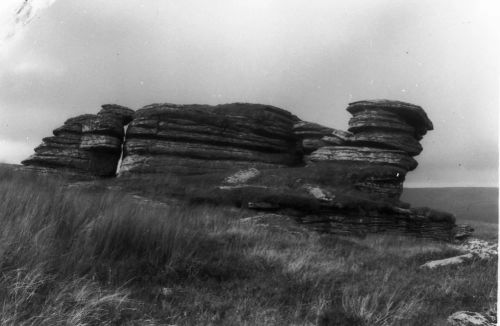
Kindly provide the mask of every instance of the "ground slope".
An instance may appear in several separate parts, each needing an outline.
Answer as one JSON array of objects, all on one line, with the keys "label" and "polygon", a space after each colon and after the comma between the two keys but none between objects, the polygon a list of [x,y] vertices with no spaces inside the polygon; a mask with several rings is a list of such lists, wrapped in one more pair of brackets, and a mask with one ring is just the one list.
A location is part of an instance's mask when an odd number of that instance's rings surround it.
[{"label": "ground slope", "polygon": [[252,217],[250,212],[203,204],[178,205],[175,201],[165,203],[129,194],[123,189],[98,182],[70,184],[62,178],[23,174],[1,165],[0,175],[0,325],[312,325],[406,325],[443,325],[450,314],[459,310],[483,311],[496,303],[497,262],[474,260],[460,266],[449,266],[434,270],[424,270],[418,267],[427,261],[457,255],[457,250],[441,242],[396,236],[370,235],[362,239],[318,234],[303,229],[286,218],[274,215]]}]

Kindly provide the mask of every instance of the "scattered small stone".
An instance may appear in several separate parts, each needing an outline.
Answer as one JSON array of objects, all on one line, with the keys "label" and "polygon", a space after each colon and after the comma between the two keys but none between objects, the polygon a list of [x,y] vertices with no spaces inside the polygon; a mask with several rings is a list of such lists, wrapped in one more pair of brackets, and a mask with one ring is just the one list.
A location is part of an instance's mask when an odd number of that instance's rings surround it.
[{"label": "scattered small stone", "polygon": [[332,201],[335,197],[334,195],[330,195],[325,192],[324,190],[317,186],[307,185],[305,185],[304,188],[313,196],[317,199],[321,201]]},{"label": "scattered small stone", "polygon": [[224,180],[225,183],[230,184],[241,184],[247,182],[251,179],[259,175],[260,171],[254,168],[250,168],[248,169],[239,171],[236,173],[228,177]]},{"label": "scattered small stone", "polygon": [[453,247],[459,250],[468,252],[473,254],[477,256],[482,259],[490,259],[498,255],[498,248],[497,244],[478,239],[471,239],[460,245]]}]

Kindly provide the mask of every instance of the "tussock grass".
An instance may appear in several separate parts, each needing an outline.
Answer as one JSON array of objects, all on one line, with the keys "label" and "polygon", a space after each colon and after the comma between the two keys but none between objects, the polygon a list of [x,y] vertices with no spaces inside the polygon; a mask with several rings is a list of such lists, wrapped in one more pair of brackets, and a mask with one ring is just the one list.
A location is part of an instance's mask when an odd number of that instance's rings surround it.
[{"label": "tussock grass", "polygon": [[42,267],[36,267],[30,270],[15,270],[3,275],[2,282],[9,284],[6,293],[3,293],[3,304],[0,310],[1,314],[0,321],[1,325],[116,325],[133,320],[145,325],[148,320],[142,317],[134,316],[136,310],[134,302],[129,299],[129,292],[123,289],[116,288],[108,290],[93,281],[83,278],[78,278],[62,281],[56,281],[52,275],[46,273]]},{"label": "tussock grass", "polygon": [[342,298],[342,306],[348,315],[353,316],[364,324],[369,325],[380,326],[393,325],[399,322],[408,321],[414,317],[419,315],[420,311],[423,307],[423,296],[419,293],[413,293],[408,290],[411,284],[400,284],[395,287],[388,282],[392,272],[391,269],[383,278],[380,283],[376,283],[374,287],[369,289],[362,289],[359,285],[345,286]]},{"label": "tussock grass", "polygon": [[[441,243],[392,235],[370,235],[362,239],[288,231],[284,228],[267,228],[252,222],[238,222],[249,213],[210,205],[187,205],[164,198],[162,187],[169,187],[165,180],[153,184],[148,196],[165,202],[144,199],[130,194],[125,181],[116,182],[127,191],[109,187],[110,181],[85,183],[70,186],[63,178],[37,176],[0,167],[0,325],[352,325],[442,325],[448,315],[457,310],[480,311],[496,302],[497,266],[495,261],[474,261],[461,266],[451,266],[435,270],[422,270],[417,267],[428,260],[454,256],[456,251]],[[136,189],[148,184],[135,184]],[[180,189],[182,185],[171,183]]]}]

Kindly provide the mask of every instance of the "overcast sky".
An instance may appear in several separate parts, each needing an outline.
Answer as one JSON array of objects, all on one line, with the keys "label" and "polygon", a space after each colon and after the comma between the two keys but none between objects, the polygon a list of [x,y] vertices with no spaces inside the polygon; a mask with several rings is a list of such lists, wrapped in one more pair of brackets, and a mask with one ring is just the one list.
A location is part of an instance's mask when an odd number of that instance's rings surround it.
[{"label": "overcast sky", "polygon": [[366,99],[383,98],[406,101],[422,106],[434,123],[435,130],[428,133],[422,142],[424,150],[417,158],[419,167],[408,175],[406,186],[498,186],[499,34],[499,10],[496,1],[420,0],[415,1],[353,0],[338,1],[290,0],[196,0],[169,1],[165,0],[33,0],[32,7],[22,9],[16,22],[12,17],[22,0],[2,0],[0,7],[0,93],[0,161],[15,163],[30,155],[36,146],[68,117],[84,113],[96,113],[103,103],[118,103],[135,109],[154,102],[219,104],[239,101],[270,104],[289,110],[303,119],[346,130],[350,115],[345,110],[349,102]]}]

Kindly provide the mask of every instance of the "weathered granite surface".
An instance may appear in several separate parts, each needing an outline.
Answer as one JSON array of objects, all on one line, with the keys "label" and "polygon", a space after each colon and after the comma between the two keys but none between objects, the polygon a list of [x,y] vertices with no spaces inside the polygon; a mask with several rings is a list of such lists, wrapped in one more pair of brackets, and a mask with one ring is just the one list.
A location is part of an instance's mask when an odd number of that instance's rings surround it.
[{"label": "weathered granite surface", "polygon": [[96,176],[111,176],[115,175],[121,152],[124,133],[124,125],[130,121],[134,111],[118,105],[103,105],[97,115],[85,114],[66,120],[63,126],[56,128],[53,132],[54,136],[43,138],[42,144],[35,148],[35,154],[22,162],[22,164],[35,167],[61,169]]},{"label": "weathered granite surface", "polygon": [[367,147],[341,146],[325,146],[312,153],[308,158],[310,162],[364,162],[368,164],[387,165],[398,167],[407,171],[415,169],[417,166],[417,162],[412,157],[408,156],[405,152],[396,150],[390,150]]},{"label": "weathered granite surface", "polygon": [[118,175],[123,178],[143,178],[160,175],[178,178],[176,195],[234,205],[250,209],[278,211],[293,215],[296,220],[317,231],[342,234],[364,234],[368,232],[396,232],[450,241],[458,232],[452,215],[425,208],[414,209],[399,201],[406,174],[417,167],[417,161],[413,157],[423,151],[419,141],[434,126],[420,106],[397,101],[373,100],[350,103],[346,110],[352,114],[347,132],[301,120],[286,110],[267,105],[239,103],[212,106],[202,105],[151,104],[136,111],[116,105],[104,105],[97,115],[88,114],[69,119],[60,127],[54,130],[54,136],[45,138],[43,142],[23,164],[46,169],[63,169],[94,176],[114,176],[118,167]]},{"label": "weathered granite surface", "polygon": [[148,173],[197,174],[225,170],[231,167],[282,167],[294,165],[300,160],[295,144],[296,140],[292,130],[294,124],[298,119],[287,111],[272,106],[253,104],[236,103],[216,106],[196,105],[155,104],[147,106],[137,111],[127,130],[122,166],[119,174]]},{"label": "weathered granite surface", "polygon": [[293,126],[294,133],[298,140],[298,146],[300,151],[306,155],[324,146],[345,145],[352,136],[351,132],[348,132],[326,127],[319,124],[304,121],[300,121]]},{"label": "weathered granite surface", "polygon": [[355,144],[383,148],[401,150],[406,152],[411,156],[419,155],[422,150],[422,147],[419,142],[428,130],[433,130],[433,125],[421,107],[404,102],[383,100],[375,100],[371,101],[362,101],[350,103],[347,109],[353,116],[349,122],[349,131],[353,132],[352,142]]}]

